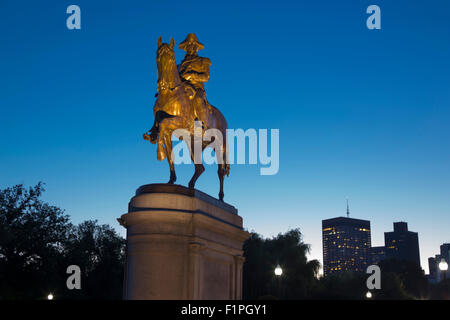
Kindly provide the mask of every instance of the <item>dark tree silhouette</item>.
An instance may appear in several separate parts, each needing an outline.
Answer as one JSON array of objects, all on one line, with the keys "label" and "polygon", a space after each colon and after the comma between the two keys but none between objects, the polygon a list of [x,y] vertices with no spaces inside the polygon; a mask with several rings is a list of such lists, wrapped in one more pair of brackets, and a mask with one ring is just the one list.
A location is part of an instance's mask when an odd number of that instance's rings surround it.
[{"label": "dark tree silhouette", "polygon": [[[248,299],[269,298],[270,296],[283,299],[298,299],[307,298],[309,290],[315,285],[317,281],[316,277],[320,266],[317,260],[308,261],[306,256],[310,249],[310,246],[302,241],[302,235],[299,229],[294,229],[271,239],[264,239],[256,233],[252,233],[250,238],[244,244],[244,255],[246,259],[243,271],[243,298]],[[283,268],[283,274],[279,277],[275,276],[274,269],[278,264]]]},{"label": "dark tree silhouette", "polygon": [[[416,264],[407,261],[385,260],[379,264],[381,272],[381,289],[371,290],[373,300],[398,300],[426,298],[427,288],[427,281],[421,269]],[[350,272],[335,273],[320,279],[319,285],[311,296],[316,299],[337,299],[339,300],[350,299],[363,300],[368,290],[366,282],[369,275],[363,272]]]},{"label": "dark tree silhouette", "polygon": [[336,300],[359,300],[364,299],[366,292],[367,292],[366,281],[367,276],[363,273],[347,272],[342,272],[329,275],[320,279],[319,285],[313,294],[313,298],[317,299]]},{"label": "dark tree silhouette", "polygon": [[429,290],[429,298],[435,300],[450,300],[450,279],[445,279],[447,280],[441,280],[440,282],[430,285]]},{"label": "dark tree silhouette", "polygon": [[[368,291],[366,284],[366,282],[368,275],[362,272],[353,272],[349,271],[347,272],[337,273],[321,278],[319,284],[312,293],[312,299],[331,300],[361,300],[366,299],[366,294]],[[385,300],[394,299],[398,300],[409,299],[411,298],[404,289],[403,284],[398,275],[394,273],[381,273],[381,290],[371,290],[372,296],[371,300]]]},{"label": "dark tree silhouette", "polygon": [[68,265],[78,265],[82,271],[82,290],[73,290],[67,294],[68,297],[82,299],[122,299],[122,286],[123,280],[125,240],[121,237],[108,225],[98,225],[96,221],[86,221],[73,228],[68,241],[66,244],[65,259]]},{"label": "dark tree silhouette", "polygon": [[0,191],[0,299],[34,299],[45,298],[52,288],[58,287],[60,283],[65,283],[64,274],[60,273],[63,262],[63,244],[67,241],[70,225],[68,216],[60,209],[43,202],[39,199],[44,189],[41,182],[34,187],[27,189],[22,185],[18,185]]},{"label": "dark tree silhouette", "polygon": [[[38,183],[35,187],[29,188],[20,185],[0,190],[0,299],[45,299],[49,293],[53,293],[56,299],[121,299],[122,295],[124,252],[125,241],[109,225],[98,225],[96,221],[86,221],[74,227],[69,221],[69,217],[61,209],[43,202],[40,198],[44,190],[42,183]],[[67,276],[66,270],[69,265],[79,265],[82,274],[81,290],[69,290],[66,285]]]},{"label": "dark tree silhouette", "polygon": [[392,259],[388,259],[380,262],[379,264],[383,274],[389,273],[393,273],[397,275],[402,283],[405,291],[411,296],[415,298],[422,299],[428,297],[429,291],[428,281],[421,267],[412,261]]}]

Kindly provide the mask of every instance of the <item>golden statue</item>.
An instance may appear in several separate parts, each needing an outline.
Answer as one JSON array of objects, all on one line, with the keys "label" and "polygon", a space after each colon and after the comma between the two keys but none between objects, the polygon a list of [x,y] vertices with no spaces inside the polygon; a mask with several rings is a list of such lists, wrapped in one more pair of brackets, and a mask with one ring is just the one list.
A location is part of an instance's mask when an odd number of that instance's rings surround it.
[{"label": "golden statue", "polygon": [[185,50],[186,52],[185,58],[179,66],[179,75],[191,86],[192,90],[189,97],[191,99],[195,99],[194,104],[194,114],[196,118],[203,121],[207,116],[204,112],[208,112],[206,96],[203,83],[209,81],[209,68],[212,62],[207,58],[201,57],[197,55],[198,50],[205,48],[198,40],[195,34],[190,33],[184,41],[180,43],[179,48]]},{"label": "golden statue", "polygon": [[[223,141],[219,148],[214,150],[217,158],[220,186],[219,199],[223,201],[224,194],[223,189],[224,176],[229,174],[230,168],[227,156],[228,156],[226,138],[227,123],[221,112],[207,101],[204,85],[209,79],[209,68],[212,62],[207,58],[198,56],[197,52],[205,47],[198,40],[195,34],[191,33],[178,47],[186,51],[185,57],[181,64],[177,67],[174,50],[174,42],[172,38],[169,44],[163,43],[160,36],[157,43],[158,48],[156,57],[158,77],[158,88],[157,99],[153,108],[155,119],[153,127],[144,135],[144,139],[157,144],[157,160],[168,159],[170,170],[170,179],[168,183],[172,184],[176,181],[176,177],[172,152],[172,136],[176,129],[186,129],[190,132],[191,141],[185,141],[190,149],[190,154],[195,166],[195,172],[189,183],[189,188],[194,188],[198,177],[204,172],[205,168],[201,162],[195,161],[194,156],[195,137],[196,121],[201,121],[202,136],[207,129],[218,129],[222,135]],[[202,141],[201,145],[202,151],[208,146],[209,142]]]}]

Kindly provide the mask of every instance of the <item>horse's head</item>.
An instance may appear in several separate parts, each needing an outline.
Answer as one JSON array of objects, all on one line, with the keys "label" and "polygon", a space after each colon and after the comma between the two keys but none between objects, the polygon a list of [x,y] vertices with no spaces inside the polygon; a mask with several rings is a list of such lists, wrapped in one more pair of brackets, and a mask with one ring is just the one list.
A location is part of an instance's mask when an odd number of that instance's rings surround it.
[{"label": "horse's head", "polygon": [[158,78],[158,91],[172,89],[177,85],[180,81],[177,68],[176,63],[174,48],[175,43],[172,37],[169,44],[165,43],[162,43],[162,39],[160,36],[157,43],[158,44],[157,55],[156,62],[157,60]]}]

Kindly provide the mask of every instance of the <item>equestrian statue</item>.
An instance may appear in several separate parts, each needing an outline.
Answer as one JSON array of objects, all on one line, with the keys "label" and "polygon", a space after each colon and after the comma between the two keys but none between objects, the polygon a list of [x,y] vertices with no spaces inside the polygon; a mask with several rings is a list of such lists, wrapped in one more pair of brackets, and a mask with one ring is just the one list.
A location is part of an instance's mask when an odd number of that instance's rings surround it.
[{"label": "equestrian statue", "polygon": [[[222,141],[219,145],[215,144],[214,151],[217,158],[220,186],[219,199],[223,201],[224,194],[223,189],[224,177],[229,175],[230,169],[228,157],[226,137],[227,123],[222,113],[208,102],[203,84],[209,80],[209,68],[212,62],[207,58],[198,56],[197,52],[205,47],[199,42],[195,34],[191,32],[184,41],[180,43],[179,48],[185,50],[186,54],[182,63],[177,66],[174,49],[175,42],[172,38],[169,44],[163,43],[161,36],[157,42],[157,71],[158,75],[156,101],[153,109],[155,120],[152,128],[143,135],[145,140],[157,145],[157,159],[161,161],[167,158],[170,169],[170,177],[169,184],[175,184],[176,176],[172,151],[172,134],[183,140],[182,136],[177,136],[177,129],[184,129],[189,131],[191,141],[185,141],[189,149],[191,158],[195,166],[195,172],[189,183],[189,188],[193,189],[198,178],[205,170],[202,161],[196,161],[194,146],[195,133],[201,130],[201,135],[209,129],[215,129],[221,132]],[[212,142],[202,141],[201,146],[202,152]],[[198,123],[202,124],[199,128]]]}]

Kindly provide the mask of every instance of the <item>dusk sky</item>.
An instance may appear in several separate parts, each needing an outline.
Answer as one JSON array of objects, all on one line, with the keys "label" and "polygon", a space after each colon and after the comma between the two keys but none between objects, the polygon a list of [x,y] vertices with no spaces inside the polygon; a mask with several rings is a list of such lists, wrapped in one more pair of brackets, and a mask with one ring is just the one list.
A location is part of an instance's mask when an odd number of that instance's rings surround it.
[{"label": "dusk sky", "polygon": [[[260,176],[259,165],[232,165],[230,177],[225,179],[225,201],[235,206],[244,220],[244,227],[269,237],[298,226],[312,247],[310,258],[322,259],[321,219],[345,215],[347,196],[350,203],[351,217],[371,220],[373,245],[384,245],[384,231],[391,231],[393,221],[407,221],[410,230],[418,232],[422,267],[428,272],[427,258],[438,253],[441,244],[450,240],[450,2],[446,0],[412,1],[244,1],[86,1],[22,1],[0,0],[0,189],[22,183],[30,187],[40,181],[46,182],[45,200],[66,210],[75,224],[89,218],[112,225],[124,236],[126,231],[115,220],[127,211],[128,202],[140,185],[169,181],[168,161],[156,161],[156,146],[142,139],[142,134],[152,127],[154,96],[156,89],[156,43],[160,35],[165,43],[174,37],[178,63],[185,53],[177,45],[192,31],[206,47],[198,53],[212,60],[210,81],[206,84],[207,99],[223,112],[230,128],[280,129],[280,171],[274,176]],[[218,189],[217,166],[208,166],[195,187],[217,198]],[[71,3],[81,7],[81,30],[67,30],[66,9]],[[381,30],[368,30],[366,9],[371,3],[381,7]],[[194,171],[193,165],[179,165],[177,169],[178,183],[186,186]]]}]

